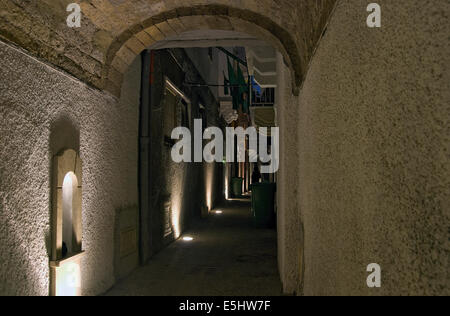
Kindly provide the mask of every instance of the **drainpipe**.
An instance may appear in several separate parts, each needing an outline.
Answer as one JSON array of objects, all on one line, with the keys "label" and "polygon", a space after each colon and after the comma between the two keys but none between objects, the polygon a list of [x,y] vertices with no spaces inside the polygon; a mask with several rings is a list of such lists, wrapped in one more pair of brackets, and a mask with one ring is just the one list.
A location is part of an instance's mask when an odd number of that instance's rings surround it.
[{"label": "drainpipe", "polygon": [[141,55],[142,61],[141,90],[139,133],[139,199],[140,203],[139,226],[139,250],[140,264],[142,265],[146,263],[150,257],[151,241],[151,218],[150,207],[151,185],[150,150],[151,144],[150,139],[151,105],[151,86],[153,82],[153,68],[154,56],[153,52],[149,50],[145,50]]}]

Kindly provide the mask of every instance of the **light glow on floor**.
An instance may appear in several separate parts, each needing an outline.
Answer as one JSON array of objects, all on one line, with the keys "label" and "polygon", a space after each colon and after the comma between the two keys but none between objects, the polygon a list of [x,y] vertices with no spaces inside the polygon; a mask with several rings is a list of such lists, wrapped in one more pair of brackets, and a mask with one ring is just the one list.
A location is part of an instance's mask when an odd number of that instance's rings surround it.
[{"label": "light glow on floor", "polygon": [[184,241],[193,241],[194,239],[195,238],[188,236],[186,236],[181,239]]},{"label": "light glow on floor", "polygon": [[56,296],[78,296],[80,292],[81,286],[81,274],[80,267],[78,263],[69,262],[61,265],[57,272],[56,277]]}]

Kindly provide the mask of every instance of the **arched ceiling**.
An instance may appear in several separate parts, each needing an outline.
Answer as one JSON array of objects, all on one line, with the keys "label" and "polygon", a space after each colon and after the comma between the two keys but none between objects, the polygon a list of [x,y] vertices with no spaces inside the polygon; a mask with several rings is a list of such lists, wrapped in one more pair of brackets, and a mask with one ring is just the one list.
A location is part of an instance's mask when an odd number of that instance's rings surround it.
[{"label": "arched ceiling", "polygon": [[[119,95],[123,74],[131,62],[142,50],[160,41],[188,31],[203,30],[233,31],[266,41],[275,47],[284,55],[286,63],[291,70],[293,92],[297,93],[306,71],[307,66],[335,4],[336,0],[247,0],[243,1],[229,0],[88,0],[81,1],[69,0],[42,0],[38,1],[18,0],[0,0],[0,38],[23,48],[32,54],[70,73],[81,80],[99,89],[106,89],[115,95]],[[80,28],[69,28],[66,23],[67,16],[66,7],[71,2],[79,3],[82,10],[82,24]]]}]

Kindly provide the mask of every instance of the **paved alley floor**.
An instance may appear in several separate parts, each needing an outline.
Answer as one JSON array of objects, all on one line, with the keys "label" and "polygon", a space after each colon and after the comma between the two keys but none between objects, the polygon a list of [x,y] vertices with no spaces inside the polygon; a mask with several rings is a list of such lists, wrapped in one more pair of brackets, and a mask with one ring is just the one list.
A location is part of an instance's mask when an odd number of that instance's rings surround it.
[{"label": "paved alley floor", "polygon": [[106,295],[115,296],[257,296],[274,296],[281,295],[281,284],[277,268],[276,231],[272,229],[261,229],[253,227],[249,200],[235,200],[226,202],[222,208],[218,208],[223,214],[211,214],[209,218],[198,222],[187,232],[182,236],[189,236],[195,238],[190,242],[180,239],[152,258],[148,265],[139,268],[127,278],[117,283]]}]

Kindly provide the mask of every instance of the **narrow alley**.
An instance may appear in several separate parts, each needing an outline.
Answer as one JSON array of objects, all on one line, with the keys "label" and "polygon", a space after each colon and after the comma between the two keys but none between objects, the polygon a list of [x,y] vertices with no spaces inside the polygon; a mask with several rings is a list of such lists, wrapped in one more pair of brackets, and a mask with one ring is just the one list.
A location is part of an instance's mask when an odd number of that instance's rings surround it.
[{"label": "narrow alley", "polygon": [[39,0],[0,0],[0,296],[153,296],[157,304],[164,305],[158,296],[221,297],[233,296],[276,297],[273,302],[292,296],[367,296],[450,295],[448,272],[449,245],[450,141],[449,0],[420,1],[360,0]]},{"label": "narrow alley", "polygon": [[[277,271],[276,230],[255,228],[250,208],[250,199],[226,201],[223,206],[215,209],[207,219],[197,221],[181,238],[152,258],[149,264],[137,269],[128,277],[116,284],[106,295],[111,296],[258,296],[280,296],[282,287]],[[194,238],[190,242],[182,239]]]}]

